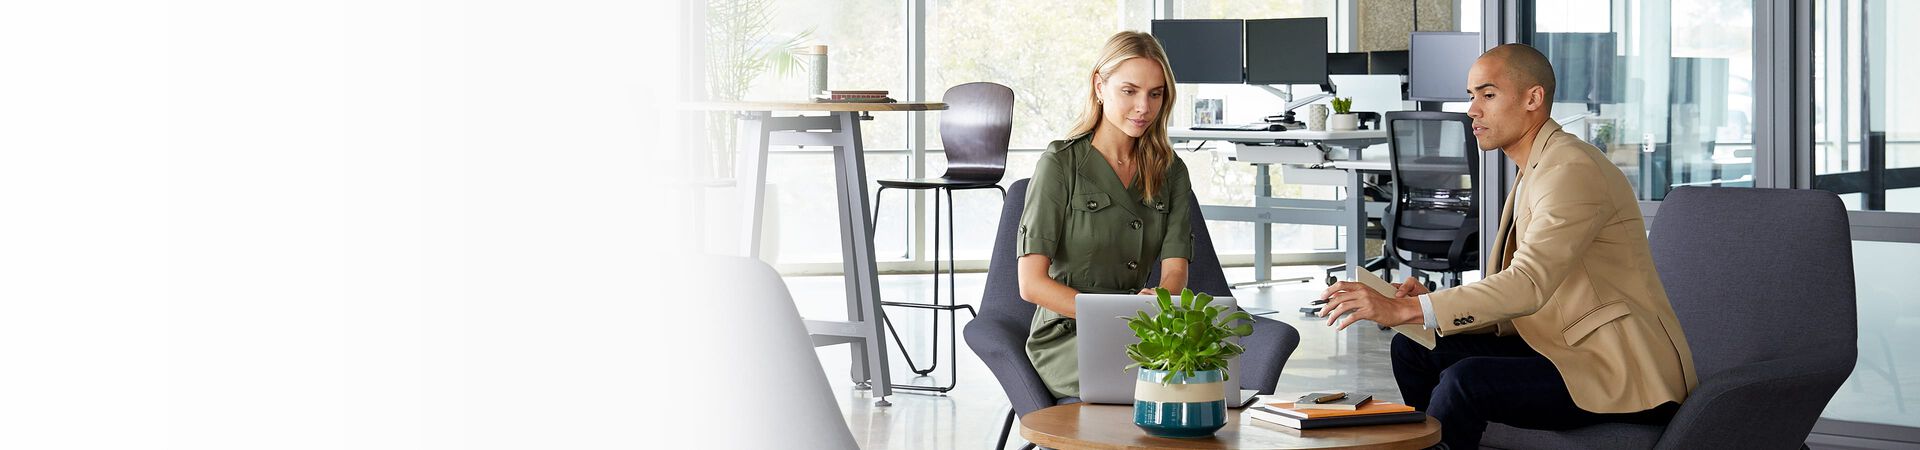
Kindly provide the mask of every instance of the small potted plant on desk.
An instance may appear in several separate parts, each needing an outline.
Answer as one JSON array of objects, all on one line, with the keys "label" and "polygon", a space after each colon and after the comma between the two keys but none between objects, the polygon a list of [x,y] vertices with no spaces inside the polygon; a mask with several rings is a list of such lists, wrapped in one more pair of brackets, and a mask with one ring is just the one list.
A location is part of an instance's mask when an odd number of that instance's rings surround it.
[{"label": "small potted plant on desk", "polygon": [[1134,414],[1136,425],[1152,436],[1179,438],[1210,437],[1226,423],[1225,385],[1229,360],[1244,352],[1244,348],[1226,339],[1251,335],[1251,316],[1242,311],[1231,311],[1225,306],[1209,306],[1213,297],[1183,289],[1177,302],[1166,289],[1156,289],[1158,314],[1139,311],[1135,317],[1122,317],[1141,342],[1127,346],[1126,353],[1135,362],[1127,368],[1138,367]]},{"label": "small potted plant on desk", "polygon": [[1334,114],[1329,118],[1328,127],[1331,131],[1352,131],[1357,129],[1359,124],[1358,115],[1351,112],[1352,102],[1352,97],[1345,98],[1335,97],[1330,102]]}]

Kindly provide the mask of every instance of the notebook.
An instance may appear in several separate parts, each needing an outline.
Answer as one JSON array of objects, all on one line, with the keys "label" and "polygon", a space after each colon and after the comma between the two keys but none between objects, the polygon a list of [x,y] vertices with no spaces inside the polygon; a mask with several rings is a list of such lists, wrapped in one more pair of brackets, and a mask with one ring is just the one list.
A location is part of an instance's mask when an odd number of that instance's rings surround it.
[{"label": "notebook", "polygon": [[1248,417],[1297,429],[1311,429],[1350,426],[1413,423],[1424,421],[1427,415],[1407,405],[1380,401],[1371,401],[1355,410],[1303,410],[1293,409],[1293,403],[1271,403],[1256,405],[1247,409]]}]

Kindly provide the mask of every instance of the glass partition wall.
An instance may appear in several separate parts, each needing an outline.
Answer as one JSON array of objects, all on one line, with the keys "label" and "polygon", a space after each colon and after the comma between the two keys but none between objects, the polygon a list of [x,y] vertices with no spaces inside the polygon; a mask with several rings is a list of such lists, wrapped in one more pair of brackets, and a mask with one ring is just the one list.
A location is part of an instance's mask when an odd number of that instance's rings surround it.
[{"label": "glass partition wall", "polygon": [[1906,261],[1920,254],[1920,185],[1920,116],[1911,117],[1920,99],[1920,56],[1904,49],[1920,44],[1920,30],[1900,26],[1920,19],[1920,2],[1889,0],[1611,0],[1487,0],[1482,3],[1494,35],[1488,42],[1529,42],[1550,56],[1560,84],[1552,115],[1569,130],[1596,145],[1629,176],[1650,220],[1658,221],[1659,200],[1679,186],[1752,187],[1828,190],[1839,194],[1850,210],[1859,321],[1858,365],[1828,405],[1808,442],[1812,447],[1904,448],[1920,445],[1920,359],[1899,344],[1920,339],[1920,291],[1905,288]]},{"label": "glass partition wall", "polygon": [[1568,130],[1600,148],[1627,175],[1641,201],[1657,201],[1678,186],[1753,186],[1754,81],[1753,8],[1752,0],[1623,0],[1601,1],[1545,0],[1536,2],[1531,43],[1547,55],[1554,66],[1558,82],[1552,116]]}]

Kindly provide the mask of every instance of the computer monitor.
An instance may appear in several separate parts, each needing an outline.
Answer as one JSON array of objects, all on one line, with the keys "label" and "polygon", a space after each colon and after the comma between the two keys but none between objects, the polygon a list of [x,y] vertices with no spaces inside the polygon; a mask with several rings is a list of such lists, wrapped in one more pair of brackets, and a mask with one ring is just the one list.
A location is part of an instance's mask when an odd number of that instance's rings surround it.
[{"label": "computer monitor", "polygon": [[1328,21],[1325,17],[1246,20],[1247,84],[1327,84]]},{"label": "computer monitor", "polygon": [[1332,75],[1364,75],[1369,73],[1369,53],[1358,52],[1354,53],[1327,53],[1327,74]]},{"label": "computer monitor", "polygon": [[1376,51],[1368,52],[1369,73],[1377,75],[1408,75],[1409,52],[1402,50],[1396,51]]},{"label": "computer monitor", "polygon": [[1223,20],[1155,20],[1151,22],[1151,32],[1166,52],[1176,83],[1202,83],[1239,84],[1244,81],[1244,21],[1235,19]]},{"label": "computer monitor", "polygon": [[1408,98],[1417,101],[1435,101],[1442,102],[1466,101],[1471,98],[1467,93],[1467,73],[1473,63],[1485,50],[1484,43],[1479,33],[1467,32],[1413,32],[1410,37],[1409,91]]},{"label": "computer monitor", "polygon": [[1616,50],[1617,35],[1610,33],[1539,33],[1534,36],[1533,46],[1544,54],[1552,65],[1556,83],[1554,101],[1587,104],[1592,105],[1621,103],[1624,93],[1625,77],[1618,70]]}]

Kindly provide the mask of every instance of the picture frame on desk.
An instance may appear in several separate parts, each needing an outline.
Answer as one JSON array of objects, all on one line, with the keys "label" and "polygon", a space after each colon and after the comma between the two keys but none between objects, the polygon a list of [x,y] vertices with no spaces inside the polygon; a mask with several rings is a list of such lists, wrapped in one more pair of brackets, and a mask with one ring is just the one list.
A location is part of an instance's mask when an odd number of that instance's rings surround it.
[{"label": "picture frame on desk", "polygon": [[1224,123],[1224,99],[1210,98],[1203,98],[1194,100],[1193,107],[1193,114],[1192,123],[1195,125],[1205,125],[1220,124]]}]

